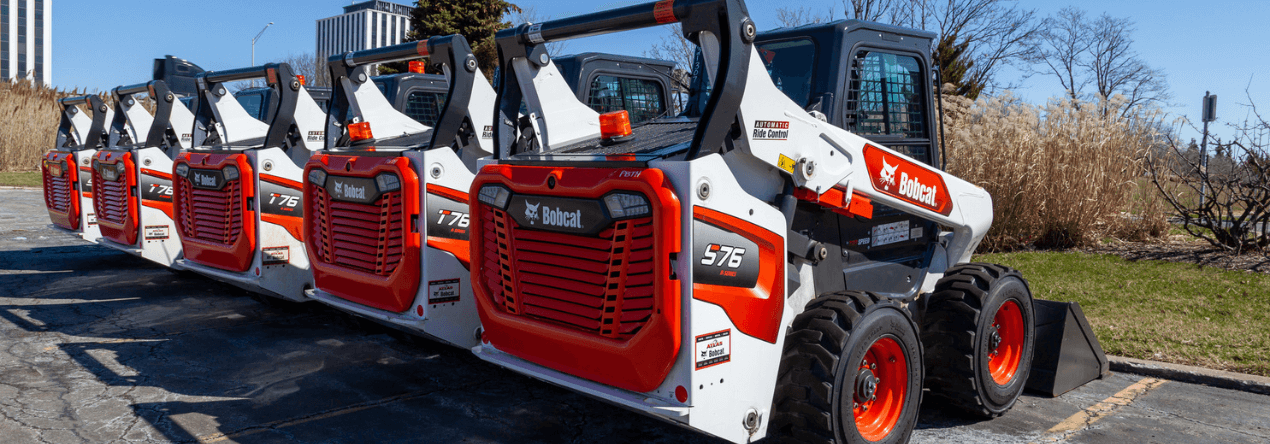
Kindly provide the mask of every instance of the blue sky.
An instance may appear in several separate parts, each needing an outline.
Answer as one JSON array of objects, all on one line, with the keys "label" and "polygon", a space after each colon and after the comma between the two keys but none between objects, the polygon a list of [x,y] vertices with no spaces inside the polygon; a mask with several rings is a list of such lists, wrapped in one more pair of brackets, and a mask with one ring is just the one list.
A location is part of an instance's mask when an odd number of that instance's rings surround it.
[{"label": "blue sky", "polygon": [[[186,58],[208,69],[228,69],[250,65],[251,39],[269,21],[275,22],[256,45],[256,62],[261,63],[293,54],[314,52],[314,20],[341,13],[348,0],[199,1],[59,0],[53,5],[53,76],[56,87],[77,87],[101,90],[148,80],[153,59],[168,54]],[[1021,0],[1020,4],[1046,15],[1072,4],[1096,15],[1104,12],[1136,21],[1135,48],[1148,64],[1165,70],[1174,100],[1168,111],[1175,115],[1198,116],[1202,96],[1207,89],[1219,96],[1219,118],[1225,122],[1244,118],[1245,112],[1238,104],[1247,103],[1246,87],[1265,110],[1270,111],[1270,36],[1262,29],[1265,18],[1270,16],[1270,2],[1255,0],[1208,0],[1201,2],[1175,0]],[[656,28],[628,33],[570,41],[567,52],[602,51],[639,55],[666,32]],[[637,3],[629,1],[521,0],[521,6],[533,6],[542,18],[559,18]],[[1037,104],[1062,92],[1056,81],[1036,77],[1024,81],[1015,93]],[[751,1],[748,6],[760,29],[776,28],[774,8],[765,2]],[[841,15],[841,1],[830,0],[780,2],[781,6],[826,9],[834,5]],[[1019,72],[1006,70],[1004,80],[1016,79]],[[1229,133],[1218,127],[1218,134]]]}]

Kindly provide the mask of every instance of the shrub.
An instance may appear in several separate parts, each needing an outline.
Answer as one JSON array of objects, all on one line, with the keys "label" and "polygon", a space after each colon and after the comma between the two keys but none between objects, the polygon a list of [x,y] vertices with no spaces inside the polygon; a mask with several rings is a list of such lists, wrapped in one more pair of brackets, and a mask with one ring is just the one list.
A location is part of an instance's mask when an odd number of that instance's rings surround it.
[{"label": "shrub", "polygon": [[1158,136],[1159,112],[1148,110],[1132,111],[1122,118],[1122,102],[1116,99],[1097,103],[1056,99],[1042,106],[1029,104],[1008,93],[972,102],[959,97],[946,97],[948,171],[988,190],[993,197],[994,223],[982,245],[985,250],[996,251],[1030,247],[1059,248],[1090,245],[1108,236],[1141,239],[1163,235],[1168,230],[1161,203],[1144,177],[1144,159]]},{"label": "shrub", "polygon": [[31,171],[38,170],[41,156],[54,146],[62,109],[56,100],[78,93],[58,90],[24,80],[12,82],[0,82],[0,171]]}]

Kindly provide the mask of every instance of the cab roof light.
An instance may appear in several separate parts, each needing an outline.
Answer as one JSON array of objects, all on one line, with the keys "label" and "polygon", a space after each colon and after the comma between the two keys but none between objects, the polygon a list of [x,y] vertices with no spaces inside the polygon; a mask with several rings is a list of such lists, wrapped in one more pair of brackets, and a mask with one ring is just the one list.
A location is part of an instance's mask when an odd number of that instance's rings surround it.
[{"label": "cab roof light", "polygon": [[370,125],[368,121],[363,121],[348,125],[349,136],[352,142],[373,139],[374,137]]},{"label": "cab roof light", "polygon": [[408,64],[408,71],[411,73],[423,74],[426,73],[426,63],[419,61],[410,61]]},{"label": "cab roof light", "polygon": [[632,133],[628,112],[624,110],[600,114],[599,116],[601,131],[601,138],[607,141],[616,143],[625,141]]}]

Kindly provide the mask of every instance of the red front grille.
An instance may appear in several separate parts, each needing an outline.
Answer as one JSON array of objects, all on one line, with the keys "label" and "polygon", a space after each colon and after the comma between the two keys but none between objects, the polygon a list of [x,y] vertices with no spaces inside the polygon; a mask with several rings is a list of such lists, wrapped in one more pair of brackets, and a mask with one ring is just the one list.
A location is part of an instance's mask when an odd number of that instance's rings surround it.
[{"label": "red front grille", "polygon": [[121,225],[125,223],[128,213],[128,188],[126,183],[122,181],[106,181],[101,179],[99,173],[94,173],[94,182],[98,184],[94,197],[94,206],[99,223],[107,222]]},{"label": "red front grille", "polygon": [[[73,161],[73,155],[65,153],[50,153],[42,166],[42,170],[45,202],[53,223],[64,228],[75,230],[79,229],[79,217],[78,194],[74,188],[76,181],[76,166]],[[51,173],[49,169],[50,164],[57,164],[61,166],[62,173],[56,176]]]},{"label": "red front grille", "polygon": [[72,199],[76,197],[73,188],[73,182],[68,179],[65,174],[59,177],[52,176],[45,168],[44,175],[44,186],[46,205],[48,209],[64,213],[71,211]]},{"label": "red front grille", "polygon": [[510,312],[559,323],[594,334],[612,338],[627,338],[637,333],[649,319],[654,307],[654,282],[653,219],[649,217],[615,222],[595,237],[523,229],[503,211],[483,205],[485,278],[490,289],[494,289],[493,301]]},{"label": "red front grille", "polygon": [[193,188],[184,177],[180,179],[185,182],[180,193],[176,193],[176,205],[179,209],[177,221],[186,237],[206,242],[227,246],[233,245],[242,233],[244,224],[243,209],[239,204],[242,198],[241,180],[229,180],[221,190],[213,190]]},{"label": "red front grille", "polygon": [[383,194],[374,204],[362,204],[332,200],[324,188],[308,187],[308,214],[314,218],[309,235],[310,248],[318,259],[326,263],[381,276],[390,276],[402,261],[407,223],[400,191]]}]

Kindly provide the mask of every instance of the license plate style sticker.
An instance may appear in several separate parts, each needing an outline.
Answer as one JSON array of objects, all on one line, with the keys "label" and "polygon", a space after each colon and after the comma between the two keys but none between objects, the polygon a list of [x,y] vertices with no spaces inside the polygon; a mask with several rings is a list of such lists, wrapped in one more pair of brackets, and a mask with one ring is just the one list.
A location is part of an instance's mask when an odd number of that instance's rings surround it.
[{"label": "license plate style sticker", "polygon": [[429,304],[435,304],[457,302],[460,298],[460,279],[446,279],[448,280],[429,281],[428,288],[428,300]]},{"label": "license plate style sticker", "polygon": [[262,261],[264,265],[272,265],[285,264],[289,263],[289,246],[282,246],[280,247],[270,247],[262,249]]},{"label": "license plate style sticker", "polygon": [[168,226],[159,226],[144,226],[144,236],[145,240],[164,240],[169,239],[169,233]]},{"label": "license plate style sticker", "polygon": [[696,336],[694,349],[695,369],[698,370],[725,363],[730,361],[730,329],[722,331]]}]

